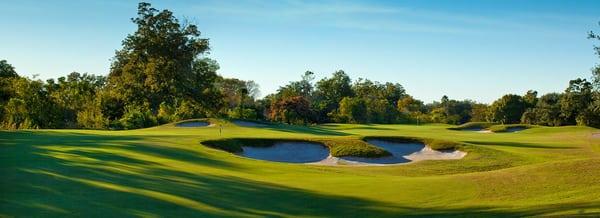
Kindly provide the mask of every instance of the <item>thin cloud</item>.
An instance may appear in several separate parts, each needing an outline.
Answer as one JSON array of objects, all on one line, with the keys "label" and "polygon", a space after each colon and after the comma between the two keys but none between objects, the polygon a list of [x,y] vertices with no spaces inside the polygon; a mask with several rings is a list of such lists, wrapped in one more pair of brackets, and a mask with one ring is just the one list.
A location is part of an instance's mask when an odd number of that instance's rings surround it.
[{"label": "thin cloud", "polygon": [[[279,1],[262,1],[250,0],[241,2],[217,1],[206,2],[189,8],[191,14],[199,13],[225,17],[226,19],[239,20],[246,22],[265,22],[287,24],[307,25],[359,30],[401,32],[434,33],[465,34],[480,34],[492,31],[533,31],[546,34],[556,32],[555,36],[560,36],[561,31],[557,30],[550,24],[542,23],[538,26],[522,20],[534,20],[539,21],[542,17],[552,20],[566,20],[566,16],[562,15],[540,13],[539,17],[535,14],[521,14],[515,13],[490,16],[474,14],[466,14],[447,11],[439,11],[352,1],[326,1],[310,2],[297,0]],[[573,17],[571,21],[576,22],[582,21],[584,17]]]}]

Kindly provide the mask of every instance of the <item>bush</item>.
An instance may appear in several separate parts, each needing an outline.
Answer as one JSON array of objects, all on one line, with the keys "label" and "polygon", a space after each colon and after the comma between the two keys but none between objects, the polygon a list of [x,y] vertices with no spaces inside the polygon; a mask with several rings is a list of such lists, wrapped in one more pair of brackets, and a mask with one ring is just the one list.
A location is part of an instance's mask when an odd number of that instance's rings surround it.
[{"label": "bush", "polygon": [[8,129],[20,129],[31,128],[32,126],[31,122],[28,118],[29,116],[25,101],[17,98],[11,98],[6,105],[5,110],[5,114],[3,126]]},{"label": "bush", "polygon": [[184,100],[183,100],[179,106],[175,111],[174,115],[176,120],[183,120],[197,118],[202,118],[206,116],[200,112],[202,111],[200,106],[190,101]]},{"label": "bush", "polygon": [[246,119],[253,120],[257,119],[257,113],[255,109],[250,108],[242,109],[241,111],[239,107],[233,109],[229,109],[227,113],[229,118],[234,119]]},{"label": "bush", "polygon": [[159,106],[159,110],[157,116],[157,120],[159,124],[163,124],[168,123],[175,121],[175,115],[174,117],[175,111],[174,107],[170,105],[165,102],[162,102]]},{"label": "bush", "polygon": [[134,107],[128,107],[120,121],[124,129],[134,129],[148,127],[157,125],[156,117],[153,116],[150,110],[146,109],[141,109]]},{"label": "bush", "polygon": [[100,107],[99,107],[91,105],[90,106],[84,107],[81,111],[77,112],[77,123],[79,127],[91,129],[100,129],[105,128],[108,124],[109,122],[107,118],[105,118]]}]

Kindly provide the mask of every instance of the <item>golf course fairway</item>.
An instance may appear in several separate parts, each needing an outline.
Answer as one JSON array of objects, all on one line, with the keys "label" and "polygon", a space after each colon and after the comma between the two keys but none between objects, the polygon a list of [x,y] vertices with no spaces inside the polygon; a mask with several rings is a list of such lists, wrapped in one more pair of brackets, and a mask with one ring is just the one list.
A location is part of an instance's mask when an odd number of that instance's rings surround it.
[{"label": "golf course fairway", "polygon": [[[374,125],[328,124],[311,126],[267,125],[259,127],[239,126],[224,120],[214,120],[218,125],[195,128],[179,128],[172,124],[145,129],[122,131],[68,130],[34,130],[0,131],[0,217],[59,217],[72,216],[95,217],[163,217],[387,217],[410,216],[483,216],[600,215],[600,138],[598,129],[577,126],[555,127],[537,127],[515,132],[482,134],[475,131],[461,131],[449,130],[450,125]],[[296,140],[339,140],[342,147],[345,142],[370,137],[412,137],[452,141],[460,144],[460,150],[468,153],[463,159],[449,160],[428,160],[388,166],[333,166],[275,162],[252,159],[202,144],[203,141],[233,138],[250,138]]]}]

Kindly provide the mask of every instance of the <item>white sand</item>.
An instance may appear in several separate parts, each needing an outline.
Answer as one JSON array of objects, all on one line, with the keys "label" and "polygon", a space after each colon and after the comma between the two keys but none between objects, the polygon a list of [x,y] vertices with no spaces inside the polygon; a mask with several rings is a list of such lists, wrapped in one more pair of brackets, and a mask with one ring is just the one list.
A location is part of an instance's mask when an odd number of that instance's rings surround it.
[{"label": "white sand", "polygon": [[[464,158],[468,153],[456,150],[448,151],[437,151],[432,149],[428,147],[423,147],[420,151],[414,152],[410,154],[398,157],[392,152],[392,156],[377,158],[336,157],[330,155],[325,159],[318,162],[310,163],[308,164],[321,165],[337,165],[360,166],[385,166],[406,164],[426,160],[447,160],[460,159]],[[404,159],[408,161],[400,161],[394,162],[394,160],[400,160]],[[395,143],[399,146],[403,146],[402,143]]]},{"label": "white sand", "polygon": [[271,161],[297,163],[307,163],[320,161],[326,158],[329,154],[329,150],[324,146],[316,143],[298,142],[280,142],[268,147],[260,147],[242,146],[243,152],[239,153],[239,155],[250,158]]},{"label": "white sand", "polygon": [[242,146],[243,151],[239,155],[250,158],[270,161],[296,163],[303,163],[317,165],[340,165],[363,166],[386,166],[398,164],[403,164],[426,160],[441,160],[460,159],[467,155],[466,153],[458,150],[439,151],[433,150],[421,143],[400,143],[377,140],[369,140],[368,142],[389,151],[392,155],[378,158],[348,157],[334,157],[330,155],[328,148],[320,144],[305,142],[280,142],[268,147],[260,147]]}]

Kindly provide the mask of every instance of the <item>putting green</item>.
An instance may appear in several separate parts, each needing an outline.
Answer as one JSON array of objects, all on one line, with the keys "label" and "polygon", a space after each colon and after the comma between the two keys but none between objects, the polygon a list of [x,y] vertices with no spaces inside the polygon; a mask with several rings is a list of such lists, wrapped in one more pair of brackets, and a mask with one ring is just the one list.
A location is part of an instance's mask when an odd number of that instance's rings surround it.
[{"label": "putting green", "polygon": [[[289,217],[396,217],[402,215],[441,216],[499,216],[600,214],[600,138],[592,136],[600,130],[586,127],[537,127],[513,133],[483,134],[472,131],[448,130],[449,125],[360,125],[332,124],[307,127],[300,126],[270,125],[258,128],[238,126],[224,121],[211,120],[211,123],[223,122],[223,128],[179,128],[171,124],[148,129],[125,131],[62,130],[0,131],[0,216],[35,217],[62,216],[160,216],[183,217],[196,216]],[[346,142],[359,140],[366,136],[400,136],[452,141],[465,144],[460,148],[469,154],[462,159],[421,161],[409,164],[384,167],[327,166],[284,163],[254,160],[200,144],[201,141],[232,138],[293,139]]]}]

